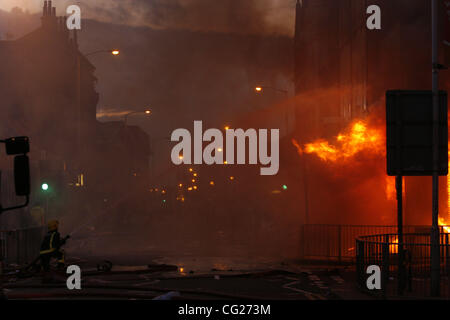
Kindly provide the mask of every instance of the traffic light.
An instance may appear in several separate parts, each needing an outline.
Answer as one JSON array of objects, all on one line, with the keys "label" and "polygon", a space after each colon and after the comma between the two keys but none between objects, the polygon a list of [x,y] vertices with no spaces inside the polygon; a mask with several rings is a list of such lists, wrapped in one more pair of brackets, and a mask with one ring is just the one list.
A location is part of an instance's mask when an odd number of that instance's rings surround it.
[{"label": "traffic light", "polygon": [[37,187],[41,193],[47,196],[55,197],[63,191],[64,182],[63,173],[63,166],[57,161],[45,160],[41,160],[40,163],[38,178],[37,183],[38,181]]},{"label": "traffic light", "polygon": [[287,190],[288,189],[287,185],[284,185],[282,186],[283,190]]}]

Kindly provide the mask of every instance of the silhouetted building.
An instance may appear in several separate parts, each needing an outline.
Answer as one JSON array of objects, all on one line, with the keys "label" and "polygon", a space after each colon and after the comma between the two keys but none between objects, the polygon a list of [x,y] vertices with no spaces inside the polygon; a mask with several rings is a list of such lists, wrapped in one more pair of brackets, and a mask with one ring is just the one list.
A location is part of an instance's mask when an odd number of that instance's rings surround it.
[{"label": "silhouetted building", "polygon": [[[142,191],[148,191],[149,187],[149,182],[150,140],[148,135],[140,128],[136,126],[125,125],[124,121],[116,121],[112,122],[98,123],[95,153],[94,158],[100,159],[95,167],[96,179],[103,185],[99,191],[106,196],[111,193],[115,194],[123,190],[126,185],[128,187],[133,186]],[[101,183],[112,180],[113,183]]]},{"label": "silhouetted building", "polygon": [[[297,114],[298,120],[306,135],[317,135],[317,133],[332,133],[344,126],[353,119],[362,117],[377,107],[383,107],[385,90],[396,89],[428,89],[431,85],[431,76],[430,65],[431,61],[430,6],[429,1],[415,0],[377,0],[373,1],[347,0],[338,1],[328,0],[304,0],[297,3],[295,46],[295,59],[296,69],[295,82],[297,94],[302,97]],[[378,5],[381,9],[381,30],[369,30],[366,26],[368,15],[365,10],[371,5]]]},{"label": "silhouetted building", "polygon": [[[128,189],[133,181],[120,179],[121,175],[138,173],[141,186],[148,183],[148,136],[137,128],[128,128],[119,133],[111,126],[99,123],[96,118],[96,111],[99,95],[96,90],[95,68],[78,49],[77,31],[68,31],[65,17],[58,17],[51,1],[44,1],[43,13],[41,26],[34,31],[18,39],[10,41],[0,41],[0,104],[2,117],[0,119],[0,137],[26,135],[30,137],[33,187],[32,192],[39,188],[42,176],[42,163],[46,161],[56,164],[54,170],[64,171],[61,177],[66,187],[92,191],[101,190],[106,185],[116,185],[118,189]],[[117,149],[117,153],[101,151]],[[39,197],[39,192],[34,192],[35,200]],[[134,143],[140,145],[140,150],[135,148]],[[106,141],[105,136],[115,137]],[[60,202],[64,201],[62,196]]]},{"label": "silhouetted building", "polygon": [[[95,135],[96,119],[96,107],[98,100],[98,94],[95,90],[96,79],[94,75],[95,68],[78,50],[76,32],[70,33],[66,26],[65,18],[56,17],[55,8],[51,7],[51,1],[45,1],[41,27],[23,37],[13,41],[0,41],[0,59],[2,66],[0,73],[0,94],[2,98],[3,121],[1,136],[12,135],[27,135],[31,137],[32,150],[46,155],[42,158],[60,159],[66,163],[66,168],[70,171],[74,171],[80,159],[80,154],[86,152],[84,148],[78,149],[78,145],[88,145]],[[81,102],[78,108],[78,83],[81,84],[80,92]],[[78,56],[80,60],[80,73],[77,66]]]}]

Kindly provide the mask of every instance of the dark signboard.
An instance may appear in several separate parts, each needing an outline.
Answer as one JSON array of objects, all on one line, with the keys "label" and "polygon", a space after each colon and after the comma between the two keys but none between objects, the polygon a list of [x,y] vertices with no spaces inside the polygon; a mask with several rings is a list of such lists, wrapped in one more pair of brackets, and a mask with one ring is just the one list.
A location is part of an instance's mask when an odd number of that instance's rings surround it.
[{"label": "dark signboard", "polygon": [[[386,129],[387,151],[387,174],[391,176],[401,175],[404,176],[429,176],[433,174],[433,141],[432,137],[433,121],[432,91],[413,91],[395,90],[386,92]],[[439,175],[444,176],[448,175],[448,135],[447,100],[447,92],[440,90],[439,100]]]}]

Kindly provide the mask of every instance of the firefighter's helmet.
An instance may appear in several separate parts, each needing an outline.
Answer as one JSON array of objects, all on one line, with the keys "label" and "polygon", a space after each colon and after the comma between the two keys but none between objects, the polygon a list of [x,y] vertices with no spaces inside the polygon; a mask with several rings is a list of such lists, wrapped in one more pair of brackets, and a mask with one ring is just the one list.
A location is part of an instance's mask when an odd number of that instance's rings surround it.
[{"label": "firefighter's helmet", "polygon": [[52,220],[48,222],[48,229],[49,231],[53,231],[57,230],[59,225],[59,221],[57,220]]}]

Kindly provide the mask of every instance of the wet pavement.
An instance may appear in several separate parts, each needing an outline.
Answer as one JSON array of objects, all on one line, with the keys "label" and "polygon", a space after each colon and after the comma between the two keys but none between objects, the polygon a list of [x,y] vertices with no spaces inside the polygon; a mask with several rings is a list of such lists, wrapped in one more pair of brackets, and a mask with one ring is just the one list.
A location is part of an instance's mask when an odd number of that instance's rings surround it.
[{"label": "wet pavement", "polygon": [[[371,299],[359,292],[354,282],[354,271],[345,267],[333,268],[313,265],[303,266],[294,262],[265,259],[228,258],[220,257],[170,256],[145,256],[141,254],[133,259],[122,256],[114,258],[113,256],[73,258],[67,263],[79,265],[82,271],[82,290],[68,291],[65,283],[66,275],[62,273],[53,275],[52,282],[43,283],[41,274],[23,278],[11,275],[5,280],[6,296],[10,299],[152,299],[170,292],[177,292],[177,299],[198,300],[339,300]],[[105,260],[114,261],[110,271],[98,271],[98,265],[102,268]],[[124,263],[131,260],[137,264],[132,265]],[[145,265],[143,261],[151,262]]]}]

